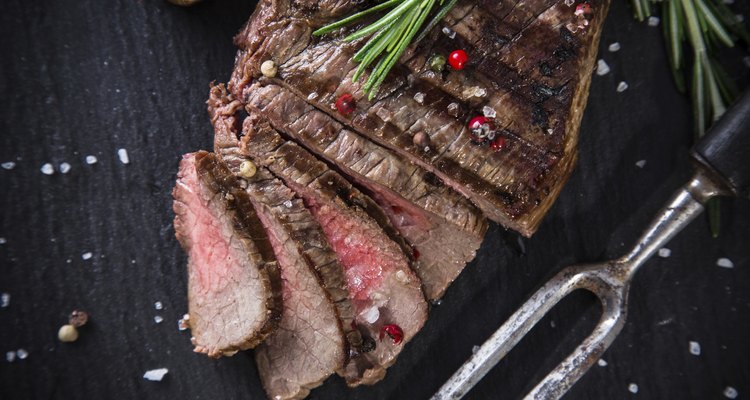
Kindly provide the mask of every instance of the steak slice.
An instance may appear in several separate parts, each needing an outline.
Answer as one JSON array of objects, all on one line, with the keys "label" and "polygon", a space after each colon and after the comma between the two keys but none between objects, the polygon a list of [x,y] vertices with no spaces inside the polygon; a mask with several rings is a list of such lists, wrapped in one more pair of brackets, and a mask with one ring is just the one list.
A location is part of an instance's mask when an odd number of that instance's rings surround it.
[{"label": "steak slice", "polygon": [[295,197],[294,193],[266,170],[261,168],[248,182],[247,191],[267,232],[280,266],[283,285],[282,292],[285,305],[278,330],[255,349],[255,356],[262,383],[270,399],[300,399],[306,397],[311,389],[320,385],[328,376],[344,367],[348,354],[348,346],[337,311],[327,291],[323,289],[315,268],[331,270],[330,266],[340,269],[335,254],[331,252],[318,224],[312,217],[301,200]]},{"label": "steak slice", "polygon": [[[351,327],[354,320],[354,310],[346,284],[346,278],[336,255],[327,243],[323,232],[299,198],[279,180],[274,178],[265,168],[259,167],[253,177],[242,176],[240,180],[256,209],[260,220],[267,232],[280,266],[283,283],[284,308],[278,331],[256,348],[255,355],[262,383],[270,398],[287,399],[303,398],[332,373],[343,368],[348,358],[350,345],[361,346],[362,339],[357,330]],[[227,97],[223,86],[213,86],[208,104],[215,130],[215,148],[235,175],[239,172],[241,163],[246,160],[239,152],[236,130],[237,103]]]},{"label": "steak slice", "polygon": [[[385,369],[392,364],[403,347],[421,328],[427,318],[427,305],[424,299],[419,278],[410,269],[410,258],[404,254],[404,249],[391,239],[371,215],[375,215],[386,228],[397,234],[388,221],[387,217],[377,204],[353,187],[343,178],[296,144],[284,141],[267,123],[257,121],[257,115],[251,115],[244,123],[243,147],[256,162],[265,165],[299,195],[322,227],[328,240],[344,266],[356,311],[356,325],[365,337],[365,343],[356,350],[347,368],[340,372],[350,386],[375,383],[385,375]],[[396,324],[403,332],[403,339],[375,343],[388,324]]]},{"label": "steak slice", "polygon": [[[416,271],[422,282],[427,298],[431,300],[440,298],[450,283],[457,277],[468,261],[473,259],[487,229],[486,221],[475,207],[457,193],[442,184],[439,178],[393,153],[346,129],[334,119],[309,105],[288,90],[274,84],[264,85],[260,82],[248,90],[247,105],[249,114],[258,113],[267,119],[274,128],[289,136],[312,152],[332,163],[352,180],[367,189],[368,193],[386,212],[392,223],[414,248],[417,260]],[[256,132],[245,131],[247,147],[262,146],[253,139]],[[295,148],[290,142],[278,148]]]},{"label": "steak slice", "polygon": [[278,268],[270,242],[247,195],[237,185],[225,169],[215,164],[206,152],[185,154],[180,164],[176,185],[173,191],[175,216],[174,225],[177,239],[188,254],[188,303],[193,345],[196,351],[214,357],[233,354],[238,351],[254,347],[276,328],[282,310],[281,281]]},{"label": "steak slice", "polygon": [[[253,79],[260,76],[259,67],[263,60],[272,59],[279,65],[279,73],[274,82],[296,92],[301,98],[345,124],[354,131],[396,152],[434,173],[450,186],[472,200],[490,218],[529,237],[537,229],[543,216],[554,201],[574,166],[580,121],[585,107],[601,29],[610,0],[588,1],[594,11],[588,18],[575,14],[575,4],[566,0],[490,1],[461,0],[443,21],[448,38],[437,29],[405,54],[373,101],[367,101],[361,90],[364,80],[352,83],[351,78],[357,66],[351,59],[364,40],[344,43],[341,39],[349,30],[318,39],[311,38],[310,32],[335,18],[322,11],[304,11],[295,0],[261,1],[263,12],[256,12],[235,41],[240,48],[230,89],[244,103]],[[436,73],[429,69],[428,60],[435,53],[446,55],[458,47],[470,53],[471,63],[465,70]],[[466,124],[474,117],[483,114],[494,118],[495,132],[499,139],[495,146],[476,145]],[[357,102],[357,109],[349,118],[337,113],[331,106],[340,95],[351,92]],[[351,1],[348,10],[336,3],[336,15],[351,13],[356,5]],[[334,3],[309,1],[322,10],[333,8]],[[427,135],[429,140],[415,140],[416,135]]]}]

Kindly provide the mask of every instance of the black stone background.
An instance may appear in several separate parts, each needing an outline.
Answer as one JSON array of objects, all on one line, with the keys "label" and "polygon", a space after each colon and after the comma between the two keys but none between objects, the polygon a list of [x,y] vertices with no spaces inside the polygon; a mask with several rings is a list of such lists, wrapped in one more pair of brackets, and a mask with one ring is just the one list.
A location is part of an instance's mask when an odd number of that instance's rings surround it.
[{"label": "black stone background", "polygon": [[[0,162],[16,161],[14,170],[0,169],[0,250],[0,291],[11,294],[9,307],[0,309],[0,399],[260,399],[264,397],[250,353],[215,361],[192,353],[188,332],[178,332],[176,322],[186,310],[186,259],[174,237],[170,195],[180,154],[211,147],[212,132],[205,109],[209,81],[229,79],[235,51],[231,39],[254,9],[250,0],[211,0],[188,10],[157,0],[43,0],[33,1],[5,0],[0,18]],[[615,0],[604,30],[600,54],[613,69],[606,77],[594,76],[589,103],[582,126],[579,165],[535,237],[524,241],[525,256],[512,249],[517,237],[493,225],[478,255],[432,311],[428,322],[379,385],[348,390],[339,378],[330,378],[310,399],[425,399],[540,285],[564,265],[622,255],[674,189],[690,176],[688,150],[693,136],[689,102],[674,90],[665,58],[660,29],[633,21],[627,1]],[[632,287],[629,321],[610,350],[605,353],[606,367],[595,366],[571,391],[567,399],[720,399],[725,386],[735,386],[741,399],[750,396],[750,202],[730,199],[723,204],[723,235],[711,240],[705,218],[699,218],[669,244],[670,258],[653,258],[638,274]],[[599,318],[595,298],[581,293],[559,307],[467,396],[473,399],[518,398],[573,348]],[[72,309],[88,310],[92,320],[74,344],[58,343],[55,333]],[[741,61],[746,52],[727,53],[731,74],[747,85],[750,72]],[[73,165],[68,174],[43,175],[39,168],[45,163]],[[143,380],[144,371],[161,367],[170,369],[162,383]],[[26,348],[29,358],[6,363],[5,352]],[[118,148],[127,148],[132,163],[123,166],[115,156]],[[733,270],[715,266],[721,256],[735,261]],[[690,340],[701,343],[700,357],[687,352]],[[749,15],[750,4],[736,0],[735,9]],[[617,40],[623,45],[618,53],[609,53],[606,46]],[[614,90],[621,79],[631,86],[621,94]],[[85,155],[97,155],[99,163],[87,166]],[[638,394],[627,392],[630,382],[639,385]],[[81,260],[84,252],[93,252],[93,259]],[[156,300],[164,303],[164,310],[154,310]]]}]

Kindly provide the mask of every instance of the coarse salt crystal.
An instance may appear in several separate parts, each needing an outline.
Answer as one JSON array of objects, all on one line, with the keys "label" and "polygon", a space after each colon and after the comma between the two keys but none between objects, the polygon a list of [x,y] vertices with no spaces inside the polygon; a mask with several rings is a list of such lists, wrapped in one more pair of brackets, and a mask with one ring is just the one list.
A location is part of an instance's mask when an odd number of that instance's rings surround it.
[{"label": "coarse salt crystal", "polygon": [[610,72],[610,68],[606,62],[602,59],[597,60],[597,66],[596,71],[597,75],[601,76],[605,75]]},{"label": "coarse salt crystal", "polygon": [[597,364],[601,367],[605,367],[609,364],[603,359],[599,359],[597,362]]},{"label": "coarse salt crystal", "polygon": [[374,324],[378,319],[380,315],[379,308],[374,306],[368,308],[361,313],[361,317],[367,322],[371,324]]},{"label": "coarse salt crystal", "polygon": [[291,200],[287,200],[282,204],[287,208],[291,208],[293,204]]},{"label": "coarse salt crystal", "polygon": [[146,372],[143,376],[144,379],[151,381],[161,381],[166,374],[168,373],[168,369],[166,368],[160,368],[158,369],[150,370]]},{"label": "coarse salt crystal", "polygon": [[87,155],[85,158],[85,162],[89,165],[91,165],[97,163],[98,160],[96,156],[92,155]]},{"label": "coarse salt crystal", "polygon": [[81,257],[84,260],[88,260],[92,258],[93,254],[90,252],[86,252],[82,254]]},{"label": "coarse salt crystal", "polygon": [[638,389],[638,385],[634,383],[630,383],[628,386],[628,390],[632,393],[634,394],[638,393],[639,387]]},{"label": "coarse salt crystal", "polygon": [[726,258],[719,258],[716,263],[717,266],[725,268],[733,268],[734,266],[733,262],[730,259]]},{"label": "coarse salt crystal", "polygon": [[430,303],[434,306],[440,306],[442,303],[442,299],[435,299],[430,301]]},{"label": "coarse salt crystal", "polygon": [[620,50],[621,48],[621,46],[619,42],[614,42],[609,45],[608,50],[611,52],[616,52]]},{"label": "coarse salt crystal", "polygon": [[320,95],[316,92],[312,92],[308,95],[307,99],[311,101],[316,99]]},{"label": "coarse salt crystal", "polygon": [[621,81],[616,88],[617,92],[623,92],[628,89],[628,85],[625,81]]},{"label": "coarse salt crystal", "polygon": [[7,242],[7,241],[4,237],[0,237],[0,244],[6,244]]},{"label": "coarse salt crystal", "polygon": [[689,351],[692,355],[696,355],[697,356],[701,354],[701,348],[699,343],[694,341],[690,341],[689,344]]},{"label": "coarse salt crystal", "polygon": [[653,27],[659,26],[660,20],[659,18],[655,16],[652,16],[648,18],[648,26]]},{"label": "coarse salt crystal", "polygon": [[70,171],[71,167],[70,163],[64,162],[59,165],[59,171],[64,174],[65,174]]},{"label": "coarse salt crystal", "polygon": [[54,172],[54,167],[49,163],[45,163],[40,169],[41,172],[46,175],[52,175]]},{"label": "coarse salt crystal", "polygon": [[400,270],[395,273],[396,278],[399,282],[406,283],[410,280],[409,279],[407,275],[403,270]]},{"label": "coarse salt crystal", "polygon": [[376,115],[380,118],[385,122],[386,122],[390,121],[391,117],[391,112],[388,110],[384,108],[380,108],[376,111]]},{"label": "coarse salt crystal", "polygon": [[24,349],[19,349],[16,351],[16,355],[18,359],[23,360],[27,358],[28,356],[28,352]]},{"label": "coarse salt crystal", "polygon": [[189,328],[189,318],[190,320],[189,314],[184,314],[182,319],[178,320],[178,330],[183,331]]},{"label": "coarse salt crystal", "polygon": [[8,307],[10,303],[11,295],[8,293],[2,293],[2,295],[0,297],[0,308],[4,308]]},{"label": "coarse salt crystal", "polygon": [[639,168],[643,168],[646,164],[647,161],[645,160],[640,160],[635,163],[635,165]]},{"label": "coarse salt crystal", "polygon": [[162,302],[158,301],[157,300],[154,304],[154,308],[157,310],[161,310],[163,309],[163,305]]},{"label": "coarse salt crystal", "polygon": [[477,86],[466,87],[462,92],[463,97],[482,97],[486,95],[486,89]]},{"label": "coarse salt crystal", "polygon": [[451,39],[454,39],[456,36],[456,32],[451,29],[447,27],[443,27],[442,30],[443,33]]},{"label": "coarse salt crystal", "polygon": [[127,150],[123,148],[117,150],[118,157],[122,164],[129,164],[130,162]]},{"label": "coarse salt crystal", "polygon": [[482,112],[485,117],[490,118],[495,118],[496,116],[496,112],[494,108],[485,105],[482,109]]},{"label": "coarse salt crystal", "polygon": [[158,324],[161,324],[159,323],[163,322],[163,317],[157,315],[157,316],[154,317],[154,322]]},{"label": "coarse salt crystal", "polygon": [[476,345],[475,344],[472,348],[472,354],[476,354],[480,349],[480,346]]},{"label": "coarse salt crystal", "polygon": [[738,397],[738,392],[734,387],[728,386],[727,386],[723,392],[723,394],[726,398],[733,399],[734,399]]},{"label": "coarse salt crystal", "polygon": [[16,167],[16,163],[12,161],[8,161],[1,164],[0,164],[2,167],[3,168],[7,170],[10,170]]},{"label": "coarse salt crystal", "polygon": [[424,103],[425,94],[421,92],[418,92],[414,95],[414,99],[417,103],[422,104]]},{"label": "coarse salt crystal", "polygon": [[575,0],[565,0],[564,3],[565,5],[569,7],[572,6],[575,2]]},{"label": "coarse salt crystal", "polygon": [[663,258],[667,258],[670,257],[671,253],[671,250],[667,248],[662,248],[658,250],[658,255]]},{"label": "coarse salt crystal", "polygon": [[13,362],[16,358],[16,352],[14,351],[10,351],[6,352],[6,360],[9,362]]}]

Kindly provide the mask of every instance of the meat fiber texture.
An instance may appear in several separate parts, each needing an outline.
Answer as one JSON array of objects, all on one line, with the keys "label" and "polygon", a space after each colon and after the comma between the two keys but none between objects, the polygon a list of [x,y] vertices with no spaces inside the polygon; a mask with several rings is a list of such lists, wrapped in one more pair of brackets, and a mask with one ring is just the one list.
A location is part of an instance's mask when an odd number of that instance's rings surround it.
[{"label": "meat fiber texture", "polygon": [[188,254],[188,303],[193,345],[196,351],[215,357],[234,354],[238,351],[254,347],[273,331],[278,323],[281,312],[281,280],[271,245],[246,194],[235,183],[229,171],[216,164],[206,152],[186,154],[181,161],[176,185],[173,192],[175,217],[174,224],[177,238]]},{"label": "meat fiber texture", "polygon": [[[340,39],[357,27],[343,29],[319,39],[311,36],[313,30],[355,11],[359,2],[320,0],[263,0],[235,41],[240,48],[229,90],[244,104],[252,94],[253,82],[261,78],[260,65],[264,60],[273,60],[278,67],[277,77],[266,80],[292,91],[300,98],[369,140],[391,150],[431,172],[477,205],[487,217],[528,236],[536,231],[544,215],[556,198],[574,166],[581,118],[585,107],[601,29],[610,0],[590,0],[592,14],[585,16],[575,14],[575,3],[564,0],[497,1],[493,0],[460,0],[433,32],[416,46],[411,47],[391,72],[375,98],[369,102],[361,90],[364,79],[353,83],[351,79],[357,64],[350,59],[366,39],[345,43]],[[498,132],[506,141],[499,152],[489,146],[479,146],[472,141],[467,124],[472,117],[484,114],[493,117]],[[465,50],[471,58],[465,70],[436,73],[429,69],[428,60],[432,54],[446,54],[457,48]],[[338,113],[331,106],[338,97],[347,93],[352,94],[357,102],[356,110],[348,117]],[[413,137],[421,133],[428,135],[427,145]]]}]

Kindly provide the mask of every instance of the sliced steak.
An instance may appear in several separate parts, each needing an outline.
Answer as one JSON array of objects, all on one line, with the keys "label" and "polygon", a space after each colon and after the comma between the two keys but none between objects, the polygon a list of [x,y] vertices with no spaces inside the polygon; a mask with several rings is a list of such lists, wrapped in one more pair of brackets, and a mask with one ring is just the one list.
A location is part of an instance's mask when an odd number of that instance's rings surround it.
[{"label": "sliced steak", "polygon": [[[350,344],[361,345],[360,333],[351,327],[354,310],[346,284],[346,278],[335,254],[328,244],[323,231],[299,198],[287,187],[264,168],[259,167],[254,175],[243,174],[239,179],[256,211],[262,225],[266,230],[281,270],[284,306],[278,331],[267,338],[255,351],[256,360],[263,385],[270,398],[281,399],[297,399],[306,397],[311,389],[321,384],[328,376],[344,367],[348,358]],[[221,87],[213,87],[209,107],[216,131],[215,146],[229,167],[234,175],[240,174],[240,163],[247,160],[239,154],[234,131],[234,103],[226,96]],[[234,152],[231,146],[232,138],[234,143]],[[343,322],[348,324],[345,330]]]},{"label": "sliced steak", "polygon": [[215,165],[207,152],[185,154],[181,162],[176,185],[173,192],[175,217],[174,224],[177,238],[188,254],[188,302],[192,340],[196,352],[204,353],[212,357],[234,354],[238,351],[254,347],[276,328],[282,310],[281,281],[275,257],[269,240],[248,197],[225,168]]},{"label": "sliced steak", "polygon": [[[575,161],[579,126],[586,100],[601,29],[610,0],[593,0],[589,2],[594,12],[588,19],[575,15],[575,4],[562,0],[537,0],[504,2],[461,0],[445,19],[444,26],[451,34],[447,37],[438,29],[405,54],[373,101],[368,101],[360,90],[364,80],[352,83],[351,78],[357,66],[351,59],[364,40],[346,43],[340,40],[348,30],[317,40],[310,36],[310,31],[334,19],[322,12],[302,13],[293,0],[262,1],[264,12],[255,14],[235,40],[240,48],[230,88],[241,101],[246,101],[252,80],[259,75],[261,61],[272,58],[280,67],[276,83],[296,92],[301,98],[345,124],[354,131],[395,151],[439,176],[446,183],[473,201],[488,217],[528,236],[534,232],[570,174]],[[429,70],[428,59],[434,53],[447,55],[454,48],[466,49],[472,60],[466,69],[439,74]],[[496,140],[477,145],[467,126],[470,119],[482,113],[494,117]],[[349,119],[330,107],[340,95],[351,92],[357,102],[357,109]],[[333,5],[319,1],[319,10]],[[416,135],[426,135],[429,140],[415,140]],[[257,22],[262,16],[263,28]]]},{"label": "sliced steak", "polygon": [[[427,318],[427,306],[420,287],[421,282],[410,269],[410,258],[404,254],[404,249],[391,239],[371,214],[396,234],[382,209],[343,178],[296,144],[284,141],[268,124],[254,120],[252,115],[244,123],[243,147],[256,162],[266,165],[303,199],[306,205],[321,225],[328,239],[344,267],[357,314],[356,323],[366,341],[355,353],[348,367],[341,373],[352,386],[375,383],[384,376],[386,368],[392,364],[403,347],[421,328]],[[396,324],[403,332],[403,339],[375,343],[388,324]]]},{"label": "sliced steak", "polygon": [[[212,86],[208,102],[208,109],[215,132],[214,141],[214,150],[233,171],[237,172],[242,162],[249,159],[239,149],[239,139],[241,122],[237,115],[243,111],[243,106],[228,94],[223,84]],[[354,317],[354,309],[350,297],[343,268],[339,263],[330,263],[329,260],[337,258],[332,250],[324,243],[319,243],[317,247],[308,248],[311,253],[305,255],[316,261],[314,265],[323,285],[337,309],[350,346],[359,347],[362,341],[361,337],[356,329],[352,328]],[[319,231],[314,234],[320,236]]]},{"label": "sliced steak", "polygon": [[[478,210],[458,194],[444,185],[436,176],[409,162],[398,155],[346,129],[334,119],[309,105],[288,90],[274,84],[264,85],[259,82],[248,93],[248,112],[261,114],[276,129],[291,137],[312,152],[334,164],[351,179],[366,189],[372,197],[386,212],[392,223],[414,248],[417,260],[416,271],[422,282],[428,299],[438,299],[469,261],[473,259],[487,229],[486,221]],[[260,146],[254,142],[255,131],[245,131],[247,147]],[[279,147],[294,149],[294,145],[290,143]],[[279,139],[274,139],[271,149],[279,143]]]}]

